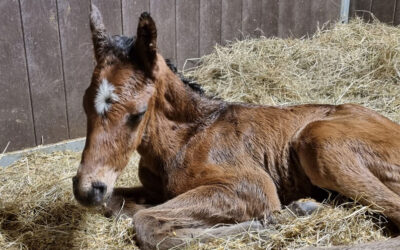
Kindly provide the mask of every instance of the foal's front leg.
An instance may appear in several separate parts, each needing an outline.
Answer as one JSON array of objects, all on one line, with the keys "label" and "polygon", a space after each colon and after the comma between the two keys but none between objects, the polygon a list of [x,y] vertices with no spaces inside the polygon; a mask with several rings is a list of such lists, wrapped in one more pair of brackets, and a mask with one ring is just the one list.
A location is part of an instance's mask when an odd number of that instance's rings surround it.
[{"label": "foal's front leg", "polygon": [[[115,188],[112,195],[104,205],[104,215],[107,217],[125,215],[129,217],[133,217],[136,212],[140,210],[151,206],[155,204],[151,197],[152,196],[148,190],[144,187],[134,187],[132,188]],[[146,198],[146,196],[151,198]]]},{"label": "foal's front leg", "polygon": [[[134,225],[136,232],[136,238],[139,244],[142,249],[153,249],[157,247],[163,249],[169,248],[184,243],[188,239],[200,236],[204,240],[204,229],[223,223],[233,224],[262,218],[265,216],[270,216],[272,211],[280,210],[280,204],[274,184],[270,178],[264,178],[262,184],[243,181],[238,181],[233,184],[218,184],[201,186],[182,194],[163,204],[137,212],[134,216]],[[219,236],[224,236],[224,230],[217,230]],[[226,227],[226,234],[230,234],[232,231],[230,227]],[[255,223],[254,225],[257,229],[260,223]],[[249,228],[243,228],[244,231]],[[248,226],[252,224],[245,224]]]},{"label": "foal's front leg", "polygon": [[110,198],[106,203],[104,207],[105,211],[105,216],[109,217],[112,216],[118,216],[123,214],[131,217],[138,211],[145,208],[152,206],[157,205],[163,202],[163,192],[161,186],[161,181],[159,177],[153,174],[146,168],[141,165],[139,167],[139,178],[143,186],[130,188],[115,188]]}]

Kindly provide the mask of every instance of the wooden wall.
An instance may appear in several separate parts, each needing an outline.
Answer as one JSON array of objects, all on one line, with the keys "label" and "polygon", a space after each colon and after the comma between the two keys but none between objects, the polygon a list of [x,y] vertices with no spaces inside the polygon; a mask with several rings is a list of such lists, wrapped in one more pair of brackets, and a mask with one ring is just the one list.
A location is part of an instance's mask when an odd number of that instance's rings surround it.
[{"label": "wooden wall", "polygon": [[374,17],[383,22],[394,25],[400,25],[400,0],[351,0],[350,11],[350,16],[354,16],[357,15],[363,17],[367,21],[371,21]]},{"label": "wooden wall", "polygon": [[[197,58],[212,51],[214,45],[246,36],[257,37],[261,36],[298,37],[313,33],[318,26],[328,21],[335,21],[339,18],[340,0],[33,0],[0,0],[0,153],[10,141],[8,151],[84,136],[86,129],[85,118],[81,105],[83,92],[89,83],[94,63],[88,23],[88,15],[91,3],[97,5],[103,15],[106,27],[111,34],[134,35],[139,14],[143,11],[149,11],[157,22],[159,34],[159,47],[164,57],[171,58],[181,69],[187,58]],[[397,10],[397,0],[372,0],[366,1],[354,0],[352,4],[352,14],[358,9],[372,11],[379,18],[390,23],[398,23],[400,16]]]}]

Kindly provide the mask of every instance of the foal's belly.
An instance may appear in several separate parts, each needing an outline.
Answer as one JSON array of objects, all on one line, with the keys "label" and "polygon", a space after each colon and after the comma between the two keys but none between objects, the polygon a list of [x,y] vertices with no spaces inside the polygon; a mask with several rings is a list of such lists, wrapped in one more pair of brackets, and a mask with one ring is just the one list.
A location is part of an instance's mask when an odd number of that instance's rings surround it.
[{"label": "foal's belly", "polygon": [[302,168],[298,160],[295,152],[288,148],[287,154],[282,155],[288,155],[288,159],[278,159],[279,163],[267,165],[269,163],[265,162],[264,170],[270,175],[274,182],[276,186],[278,195],[282,205],[287,205],[292,202],[304,198],[312,198],[318,201],[321,201],[327,198],[329,194],[327,191],[320,188],[312,184],[310,180],[305,173]]}]

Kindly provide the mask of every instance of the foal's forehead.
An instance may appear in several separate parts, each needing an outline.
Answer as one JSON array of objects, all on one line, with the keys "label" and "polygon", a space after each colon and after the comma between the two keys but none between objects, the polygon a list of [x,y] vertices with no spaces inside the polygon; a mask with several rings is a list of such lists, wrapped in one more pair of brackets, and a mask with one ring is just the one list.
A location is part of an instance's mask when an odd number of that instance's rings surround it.
[{"label": "foal's forehead", "polygon": [[135,39],[134,37],[129,37],[117,35],[112,37],[108,52],[117,58],[122,61],[129,60],[130,58],[130,53],[134,43]]}]

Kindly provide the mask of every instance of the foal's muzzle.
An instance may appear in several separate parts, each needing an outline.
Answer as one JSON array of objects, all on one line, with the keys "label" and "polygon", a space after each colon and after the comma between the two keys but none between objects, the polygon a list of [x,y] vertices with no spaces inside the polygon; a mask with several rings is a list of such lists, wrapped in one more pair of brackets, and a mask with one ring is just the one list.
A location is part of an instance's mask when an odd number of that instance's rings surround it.
[{"label": "foal's muzzle", "polygon": [[72,178],[73,184],[73,192],[75,197],[78,201],[80,203],[85,206],[94,206],[101,205],[104,201],[105,196],[107,192],[107,185],[102,182],[98,181],[92,182],[90,187],[84,190],[82,190],[80,183],[79,177],[75,176]]}]

